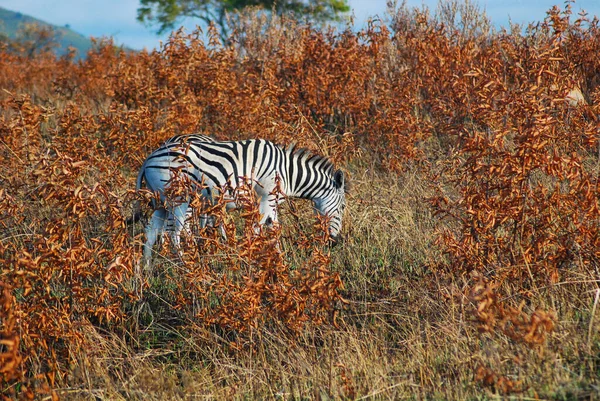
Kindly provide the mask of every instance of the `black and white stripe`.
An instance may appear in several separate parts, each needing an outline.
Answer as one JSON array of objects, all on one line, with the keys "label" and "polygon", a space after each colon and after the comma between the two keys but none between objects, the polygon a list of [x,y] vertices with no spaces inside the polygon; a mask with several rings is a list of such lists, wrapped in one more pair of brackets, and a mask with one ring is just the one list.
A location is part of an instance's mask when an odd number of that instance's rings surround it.
[{"label": "black and white stripe", "polygon": [[[155,205],[155,210],[146,230],[147,239],[143,257],[149,262],[151,255],[151,250],[157,238],[165,228],[165,221],[174,226],[172,233],[174,244],[179,245],[179,233],[184,226],[189,205],[184,198],[171,207],[164,207],[170,200],[165,198],[165,190],[177,172],[184,174],[194,183],[202,183],[197,186],[207,201],[212,202],[214,193],[227,186],[234,188],[243,180],[250,182],[259,199],[259,208],[261,215],[261,225],[277,221],[277,204],[282,199],[276,199],[273,194],[278,178],[280,189],[285,196],[303,198],[312,200],[318,213],[329,217],[329,235],[336,240],[340,232],[345,204],[346,181],[343,172],[335,169],[330,161],[326,158],[292,146],[285,148],[266,140],[254,139],[239,141],[216,141],[204,135],[179,135],[168,140],[159,148],[147,157],[139,172],[136,185],[139,190],[144,180],[148,189],[159,193],[161,197],[161,205]],[[227,205],[228,209],[235,207],[233,200]]]}]

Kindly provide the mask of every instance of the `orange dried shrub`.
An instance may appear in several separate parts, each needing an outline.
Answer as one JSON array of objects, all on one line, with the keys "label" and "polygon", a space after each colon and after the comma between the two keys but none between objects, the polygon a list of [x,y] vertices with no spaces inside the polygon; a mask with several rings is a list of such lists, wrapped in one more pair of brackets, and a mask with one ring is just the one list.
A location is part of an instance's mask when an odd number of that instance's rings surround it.
[{"label": "orange dried shrub", "polygon": [[[243,60],[243,49],[206,47],[193,36],[188,37],[174,36],[161,52],[125,53],[108,42],[101,43],[80,63],[42,56],[26,59],[7,55],[2,62],[6,86],[16,93],[2,93],[3,110],[0,120],[3,141],[0,151],[10,162],[2,166],[4,202],[10,201],[17,210],[2,217],[12,236],[3,242],[2,269],[16,296],[14,315],[20,324],[22,354],[28,376],[56,373],[63,381],[72,356],[86,346],[82,328],[91,324],[111,329],[122,323],[131,305],[137,299],[131,284],[138,258],[137,243],[126,231],[122,215],[125,188],[144,155],[174,133],[194,132],[200,128],[221,138],[237,138],[241,132],[290,141],[288,129],[297,134],[295,140],[339,160],[353,144],[352,136],[342,135],[333,142],[316,134],[324,124],[321,117],[315,118],[304,108],[292,108],[285,96],[288,80],[285,74],[274,80],[278,60],[260,72],[255,60]],[[305,265],[292,269],[273,238],[279,238],[279,228],[256,230],[257,213],[248,200],[242,229],[225,217],[228,242],[217,240],[214,233],[205,233],[205,246],[185,248],[196,260],[185,281],[177,281],[183,290],[172,292],[175,307],[195,319],[216,324],[243,334],[267,321],[280,321],[291,330],[300,330],[306,322],[328,322],[342,285],[338,275],[329,271],[329,258],[324,239],[304,238],[297,245],[313,250]],[[329,48],[340,60],[351,55],[335,36],[324,36],[304,27],[307,53]],[[312,60],[302,66],[312,73],[301,79],[313,79],[312,72],[327,67],[327,60]],[[202,252],[221,254],[208,263]],[[49,106],[39,105],[40,99],[53,99]],[[272,111],[264,118],[261,104]],[[201,273],[216,278],[199,281]],[[331,85],[339,85],[334,78],[327,77]],[[318,97],[327,95],[317,86]],[[356,45],[350,53],[363,50]],[[291,46],[283,50],[296,52]]]},{"label": "orange dried shrub", "polygon": [[[35,160],[40,151],[40,146],[42,142],[42,132],[44,124],[48,118],[49,111],[41,106],[34,104],[29,95],[23,95],[18,97],[11,97],[3,102],[5,107],[5,112],[0,121],[2,124],[1,128],[4,135],[4,145],[1,151],[7,158],[5,160],[16,159],[23,163],[30,163]],[[14,173],[18,174],[21,172],[17,171]]]},{"label": "orange dried shrub", "polygon": [[[556,8],[549,11],[548,18],[537,27],[530,27],[526,34],[502,32],[479,41],[453,42],[451,34],[424,16],[412,34],[429,38],[421,48],[424,70],[419,77],[424,83],[423,104],[443,118],[433,118],[435,133],[444,153],[430,171],[441,194],[430,202],[437,215],[449,222],[437,243],[449,258],[439,265],[446,274],[470,277],[466,291],[470,305],[469,314],[482,333],[539,349],[544,347],[558,320],[556,314],[532,303],[533,295],[575,274],[592,274],[599,261],[600,234],[597,220],[599,211],[597,158],[598,134],[597,104],[588,107],[584,99],[577,104],[566,96],[576,88],[584,88],[583,92],[597,101],[597,75],[599,59],[588,54],[598,51],[598,21],[571,20],[570,5],[563,11]],[[481,368],[475,378],[503,393],[523,391],[521,384],[500,373]],[[585,53],[577,51],[584,42]]]},{"label": "orange dried shrub", "polygon": [[[588,119],[585,114],[571,109],[565,98],[573,84],[572,76],[573,66],[565,54],[571,49],[562,27],[554,26],[559,15],[551,14],[547,21],[526,40],[538,42],[534,48],[510,35],[500,36],[496,42],[482,50],[490,60],[507,60],[508,68],[499,63],[486,63],[465,75],[461,83],[464,101],[473,108],[468,120],[456,120],[452,133],[458,146],[443,173],[455,187],[456,193],[450,196],[443,195],[434,200],[434,206],[440,214],[451,218],[460,226],[458,231],[445,233],[442,241],[452,258],[453,268],[460,270],[476,270],[501,278],[509,277],[534,281],[541,280],[558,281],[560,269],[571,268],[576,263],[591,263],[598,260],[599,232],[592,219],[598,212],[598,197],[595,188],[595,172],[586,166],[586,161],[594,157],[592,151],[597,145],[597,121]],[[576,30],[578,35],[592,32]]]},{"label": "orange dried shrub", "polygon": [[[75,125],[72,121],[52,127],[53,111],[33,104],[29,97],[9,98],[0,128],[4,133],[1,152],[9,162],[2,166],[3,185],[0,189],[2,209],[0,223],[3,234],[0,256],[3,281],[10,284],[10,295],[13,299],[11,315],[18,326],[23,369],[19,381],[33,383],[36,393],[48,392],[46,386],[54,387],[56,377],[64,378],[72,358],[84,344],[82,328],[94,324],[110,328],[122,322],[128,306],[135,298],[125,285],[133,270],[135,247],[127,235],[121,212],[121,197],[112,192],[116,175],[102,155],[94,154],[97,144],[92,137],[75,137],[75,131],[81,135],[94,129],[90,119],[82,119]],[[76,111],[70,107],[64,114],[72,117]],[[95,176],[99,169],[105,175]]]},{"label": "orange dried shrub", "polygon": [[42,99],[49,99],[52,95],[51,83],[54,76],[57,64],[61,64],[52,53],[46,53],[33,57],[20,56],[0,47],[2,54],[2,60],[0,60],[0,86],[3,90],[0,96],[4,97],[7,93],[15,95],[21,95],[26,93],[33,97],[34,94]]},{"label": "orange dried shrub", "polygon": [[88,185],[80,180],[88,165],[87,161],[76,161],[59,153],[54,157],[42,157],[32,174],[44,183],[35,191],[36,201],[50,214],[37,222],[37,232],[24,241],[23,246],[14,248],[5,265],[5,275],[15,287],[22,290],[16,314],[19,318],[25,347],[35,351],[36,357],[41,359],[41,370],[49,369],[60,373],[65,371],[69,353],[74,352],[82,345],[83,339],[78,327],[92,322],[109,326],[121,321],[126,312],[124,308],[132,295],[123,285],[124,281],[132,275],[135,257],[133,245],[127,240],[119,197],[111,193],[101,184]]},{"label": "orange dried shrub", "polygon": [[[13,310],[14,300],[11,292],[12,288],[4,282],[0,282],[0,372],[3,384],[11,382],[22,377],[22,357],[19,350],[20,337],[16,333],[16,321]],[[2,392],[6,391],[3,387]]]},{"label": "orange dried shrub", "polygon": [[522,382],[518,380],[513,380],[507,377],[497,373],[492,369],[479,364],[475,369],[475,373],[474,377],[475,381],[481,383],[484,387],[489,387],[500,393],[505,395],[523,392],[525,389]]},{"label": "orange dried shrub", "polygon": [[506,305],[498,300],[497,289],[498,285],[490,282],[481,276],[475,276],[475,283],[470,290],[469,298],[476,305],[475,316],[480,332],[492,333],[498,330],[505,334],[514,341],[523,342],[531,346],[541,345],[545,342],[547,334],[554,330],[556,316],[552,313],[538,310],[529,315],[523,311],[524,302],[515,308]]},{"label": "orange dried shrub", "polygon": [[[296,141],[300,145],[334,156],[355,154],[356,147],[361,144],[383,156],[384,164],[402,170],[406,159],[410,160],[420,155],[416,144],[431,135],[431,124],[419,110],[422,100],[416,95],[424,88],[417,74],[423,65],[411,65],[413,53],[407,55],[405,44],[412,46],[428,42],[418,35],[413,35],[408,42],[399,34],[392,36],[384,25],[375,23],[356,35],[349,29],[342,32],[321,31],[287,18],[274,17],[269,19],[252,15],[240,19],[240,26],[231,40],[232,46],[225,47],[212,40],[207,44],[201,41],[199,31],[186,36],[181,32],[176,33],[160,51],[129,53],[117,48],[108,40],[98,41],[85,60],[74,64],[70,58],[60,59],[45,58],[23,59],[8,56],[0,66],[5,69],[3,88],[14,88],[45,99],[55,97],[85,110],[84,119],[94,119],[98,124],[95,134],[104,137],[110,147],[132,142],[138,147],[121,149],[123,157],[131,153],[146,153],[173,134],[203,131],[224,139],[236,139],[249,136],[261,137],[281,142]],[[30,69],[34,71],[31,78],[22,74]],[[435,39],[435,32],[430,32],[428,39]]]},{"label": "orange dried shrub", "polygon": [[[421,119],[409,117],[416,104],[411,93],[416,87],[406,80],[406,70],[397,68],[394,44],[385,26],[373,25],[358,35],[349,30],[340,33],[319,31],[289,19],[274,17],[267,29],[280,39],[276,47],[256,32],[258,21],[248,21],[232,40],[235,45],[228,47],[205,45],[197,32],[187,36],[178,31],[159,52],[124,55],[106,68],[110,70],[104,83],[116,101],[131,111],[147,109],[152,121],[151,130],[146,130],[146,140],[154,146],[175,133],[189,133],[201,130],[222,139],[237,139],[249,136],[266,138],[280,142],[295,140],[298,144],[329,154],[329,147],[341,148],[339,154],[353,154],[357,137],[370,147],[379,146],[376,150],[388,150],[381,139],[386,138],[394,149],[393,159],[416,156],[415,140],[428,136]],[[290,30],[294,35],[282,35],[282,29]],[[402,168],[397,160],[394,165]]]},{"label": "orange dried shrub", "polygon": [[[320,223],[313,233],[295,233],[297,239],[292,246],[298,247],[311,255],[299,266],[292,267],[286,257],[281,240],[281,228],[278,223],[272,227],[259,226],[260,214],[251,183],[226,190],[227,197],[221,195],[214,205],[209,205],[196,193],[189,194],[190,184],[185,177],[175,176],[168,190],[168,199],[181,199],[191,197],[195,212],[188,221],[189,228],[183,231],[180,259],[183,264],[182,273],[177,270],[166,273],[173,288],[168,295],[175,301],[172,305],[198,324],[217,325],[241,341],[252,331],[276,323],[293,332],[301,332],[307,323],[320,324],[331,322],[336,303],[341,300],[340,291],[343,287],[339,275],[331,271],[327,232]],[[200,216],[203,212],[215,217],[217,227],[200,228]],[[228,199],[236,199],[237,210],[233,215],[224,213]],[[227,238],[221,238],[221,229],[225,232]]]}]

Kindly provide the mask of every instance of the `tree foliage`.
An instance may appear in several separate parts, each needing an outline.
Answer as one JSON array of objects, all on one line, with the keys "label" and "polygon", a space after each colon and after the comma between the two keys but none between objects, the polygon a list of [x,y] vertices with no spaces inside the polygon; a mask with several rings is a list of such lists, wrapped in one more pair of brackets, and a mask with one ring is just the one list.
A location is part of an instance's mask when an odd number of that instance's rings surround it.
[{"label": "tree foliage", "polygon": [[158,26],[157,33],[163,33],[174,28],[176,24],[186,17],[196,18],[208,24],[215,23],[220,27],[222,36],[227,36],[228,30],[227,17],[234,17],[236,13],[248,7],[253,7],[276,12],[277,14],[292,13],[298,16],[305,16],[318,22],[340,20],[340,14],[350,11],[347,0],[283,0],[279,1],[269,0],[140,0],[140,6],[138,10],[138,20],[145,24]]}]

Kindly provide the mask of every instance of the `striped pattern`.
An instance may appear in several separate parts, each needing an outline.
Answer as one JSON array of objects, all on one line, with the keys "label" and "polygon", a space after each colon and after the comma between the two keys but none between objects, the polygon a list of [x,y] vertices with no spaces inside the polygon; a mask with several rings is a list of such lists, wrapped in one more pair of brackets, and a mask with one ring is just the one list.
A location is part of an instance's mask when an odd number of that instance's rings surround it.
[{"label": "striped pattern", "polygon": [[[214,193],[228,185],[234,188],[243,180],[250,180],[258,197],[262,225],[277,221],[277,203],[281,201],[272,195],[278,177],[281,190],[285,196],[309,199],[313,201],[317,212],[329,217],[329,232],[333,240],[337,238],[341,229],[342,217],[345,205],[346,184],[343,172],[335,169],[328,159],[311,153],[303,149],[296,149],[292,146],[285,148],[266,140],[258,139],[219,142],[203,135],[180,135],[167,140],[162,146],[147,157],[140,170],[136,185],[139,190],[144,180],[148,189],[160,193],[162,204],[168,204],[170,200],[165,198],[165,190],[176,171],[189,177],[192,182],[203,183],[202,194],[209,202],[213,201]],[[180,203],[167,210],[161,206],[155,205],[155,211],[146,230],[147,239],[144,256],[149,261],[151,254],[151,250],[157,236],[163,232],[165,223],[174,226],[171,232],[174,244],[179,245],[179,233],[184,226],[189,204],[180,199]],[[235,207],[233,201],[227,205],[228,209]]]}]

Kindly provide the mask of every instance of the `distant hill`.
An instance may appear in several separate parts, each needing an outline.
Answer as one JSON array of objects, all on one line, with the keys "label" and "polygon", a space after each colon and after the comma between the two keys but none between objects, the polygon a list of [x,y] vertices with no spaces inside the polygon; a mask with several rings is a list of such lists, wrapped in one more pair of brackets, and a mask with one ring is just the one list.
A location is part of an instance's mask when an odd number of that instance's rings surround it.
[{"label": "distant hill", "polygon": [[4,34],[10,39],[14,39],[21,24],[30,23],[36,23],[43,26],[49,26],[53,28],[57,34],[59,46],[56,51],[58,55],[62,55],[66,53],[69,45],[77,49],[77,58],[85,57],[92,44],[91,40],[87,37],[70,29],[68,25],[62,27],[50,24],[27,15],[21,13],[8,10],[0,7],[0,34]]}]

